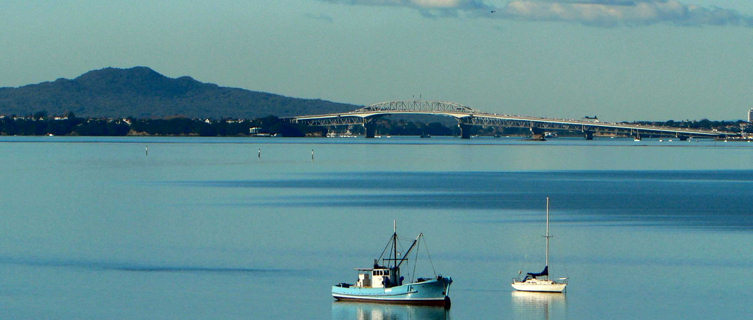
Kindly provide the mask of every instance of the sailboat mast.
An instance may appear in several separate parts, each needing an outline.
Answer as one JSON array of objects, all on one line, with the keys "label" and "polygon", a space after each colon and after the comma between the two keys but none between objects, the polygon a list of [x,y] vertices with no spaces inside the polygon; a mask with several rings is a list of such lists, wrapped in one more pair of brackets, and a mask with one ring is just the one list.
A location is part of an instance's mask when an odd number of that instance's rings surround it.
[{"label": "sailboat mast", "polygon": [[545,236],[546,240],[546,247],[545,262],[545,266],[549,267],[548,266],[549,252],[549,240],[550,236],[549,231],[549,198],[547,195],[546,202],[546,232]]}]

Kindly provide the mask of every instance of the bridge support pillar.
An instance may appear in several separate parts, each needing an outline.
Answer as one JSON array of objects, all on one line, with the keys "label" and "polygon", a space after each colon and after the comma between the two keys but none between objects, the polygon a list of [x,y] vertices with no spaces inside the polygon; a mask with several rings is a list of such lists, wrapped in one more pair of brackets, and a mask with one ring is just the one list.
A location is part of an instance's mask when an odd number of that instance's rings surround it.
[{"label": "bridge support pillar", "polygon": [[530,140],[542,141],[546,141],[544,131],[540,128],[533,127],[529,127],[531,134]]},{"label": "bridge support pillar", "polygon": [[458,123],[458,126],[460,130],[460,135],[462,139],[470,139],[472,131],[472,128],[473,126],[469,124]]},{"label": "bridge support pillar", "polygon": [[584,136],[586,140],[593,140],[593,138],[594,132],[592,131],[584,131]]},{"label": "bridge support pillar", "polygon": [[365,137],[368,138],[375,138],[376,132],[376,124],[370,121],[366,121],[362,124],[365,130]]},{"label": "bridge support pillar", "polygon": [[689,138],[689,136],[682,135],[678,135],[677,138],[681,141],[687,141]]}]

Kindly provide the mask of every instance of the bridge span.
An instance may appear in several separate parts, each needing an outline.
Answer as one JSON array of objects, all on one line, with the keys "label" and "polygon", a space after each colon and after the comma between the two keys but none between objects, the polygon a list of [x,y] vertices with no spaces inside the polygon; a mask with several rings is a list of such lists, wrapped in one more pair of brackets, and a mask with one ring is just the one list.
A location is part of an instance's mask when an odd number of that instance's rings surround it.
[{"label": "bridge span", "polygon": [[634,124],[603,122],[591,119],[587,120],[560,119],[489,113],[482,112],[460,104],[451,102],[414,100],[383,102],[364,107],[350,112],[316,115],[295,116],[293,122],[317,126],[329,126],[362,125],[366,130],[366,138],[374,138],[376,131],[374,120],[387,115],[428,115],[447,116],[455,118],[461,131],[461,137],[466,139],[470,138],[472,126],[528,128],[534,139],[541,139],[545,131],[568,131],[581,132],[586,139],[592,139],[594,135],[609,135],[633,137],[639,139],[643,137],[673,137],[683,140],[690,138],[724,138],[737,135],[736,133],[697,129],[653,126]]}]

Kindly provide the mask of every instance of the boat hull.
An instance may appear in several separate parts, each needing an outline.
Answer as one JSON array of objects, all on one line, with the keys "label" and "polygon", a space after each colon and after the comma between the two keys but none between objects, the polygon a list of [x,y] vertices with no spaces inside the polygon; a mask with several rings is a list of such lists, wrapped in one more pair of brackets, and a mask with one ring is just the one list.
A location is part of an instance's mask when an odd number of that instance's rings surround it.
[{"label": "boat hull", "polygon": [[332,287],[332,295],[336,300],[347,301],[353,301],[379,303],[404,304],[429,305],[449,306],[450,300],[448,296],[451,279],[441,277],[439,278],[416,283],[412,283],[386,288],[372,288],[368,287],[344,286],[337,285]]},{"label": "boat hull", "polygon": [[515,281],[511,284],[513,288],[519,291],[534,292],[563,293],[566,289],[567,283],[556,282],[551,280],[544,280],[530,279],[526,281]]}]

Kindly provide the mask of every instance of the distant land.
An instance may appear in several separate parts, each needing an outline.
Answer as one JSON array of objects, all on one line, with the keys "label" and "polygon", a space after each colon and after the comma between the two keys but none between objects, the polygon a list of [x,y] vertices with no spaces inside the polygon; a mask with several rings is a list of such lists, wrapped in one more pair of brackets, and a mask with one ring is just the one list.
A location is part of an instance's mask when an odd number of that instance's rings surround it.
[{"label": "distant land", "polygon": [[54,81],[28,85],[16,88],[5,87],[0,89],[0,115],[10,115],[25,116],[44,111],[51,115],[62,115],[72,111],[77,117],[98,118],[165,118],[176,117],[221,119],[225,118],[254,119],[268,116],[285,117],[307,114],[317,114],[349,111],[359,108],[359,106],[316,99],[302,99],[237,88],[221,87],[215,84],[201,82],[187,76],[176,78],[169,78],[147,67],[134,67],[129,69],[107,68],[90,71],[74,79],[58,79]]}]

